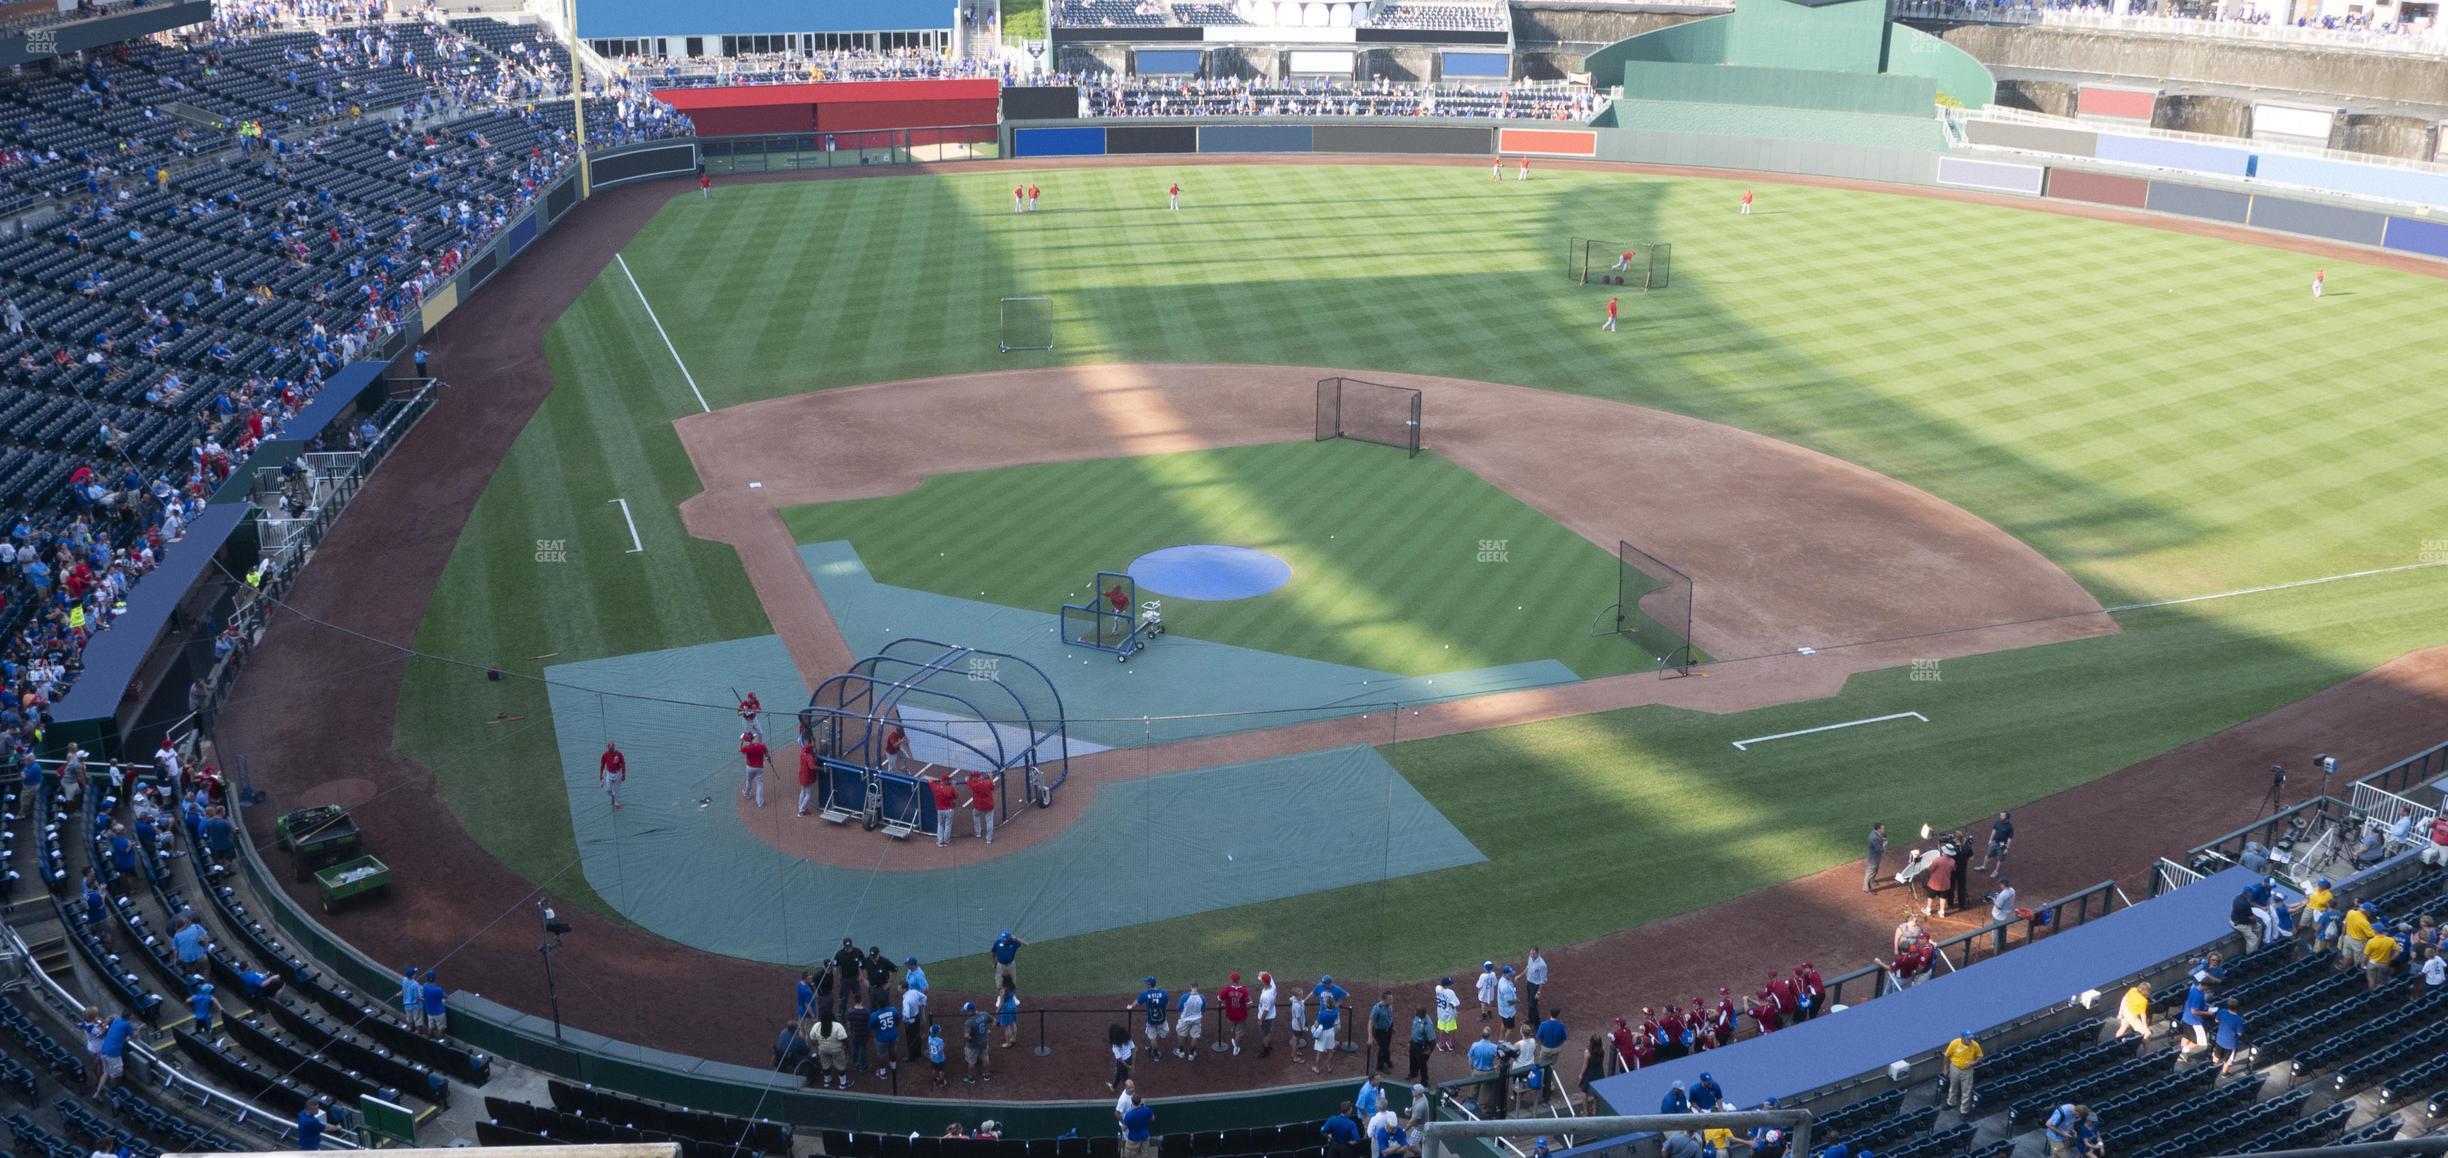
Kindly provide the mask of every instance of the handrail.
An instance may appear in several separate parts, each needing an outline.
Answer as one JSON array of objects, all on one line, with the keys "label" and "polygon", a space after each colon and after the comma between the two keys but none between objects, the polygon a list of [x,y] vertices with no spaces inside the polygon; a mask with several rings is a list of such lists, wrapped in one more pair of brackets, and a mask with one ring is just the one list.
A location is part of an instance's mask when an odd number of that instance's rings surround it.
[{"label": "handrail", "polygon": [[[131,1036],[127,1048],[144,1059],[163,1080],[164,1087],[179,1086],[206,1100],[227,1104],[234,1120],[244,1123],[253,1118],[270,1123],[278,1137],[293,1137],[297,1126],[291,1118],[265,1109],[191,1077],[165,1059],[164,1055]],[[72,1018],[91,1006],[72,993],[40,967],[33,965],[30,948],[15,927],[1,926],[9,952],[27,963],[27,972],[41,982],[41,991],[57,1011]],[[334,1124],[325,1134],[324,1143],[345,1149],[362,1149],[353,1130]]]},{"label": "handrail", "polygon": [[2405,758],[2358,779],[2356,783],[2368,783],[2397,795],[2405,795],[2408,789],[2428,784],[2448,776],[2448,741]]}]

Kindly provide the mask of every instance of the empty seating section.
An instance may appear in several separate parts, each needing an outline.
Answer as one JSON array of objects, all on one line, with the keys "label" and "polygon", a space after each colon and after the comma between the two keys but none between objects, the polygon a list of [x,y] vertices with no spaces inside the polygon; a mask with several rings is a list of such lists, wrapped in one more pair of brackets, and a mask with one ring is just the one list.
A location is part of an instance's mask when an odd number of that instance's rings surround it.
[{"label": "empty seating section", "polygon": [[1507,5],[1491,3],[1443,3],[1389,2],[1377,5],[1366,21],[1370,27],[1441,31],[1503,31],[1509,24]]},{"label": "empty seating section", "polygon": [[1168,23],[1168,10],[1160,0],[1060,0],[1053,8],[1054,19],[1060,24],[1079,27],[1135,27],[1162,26]]}]

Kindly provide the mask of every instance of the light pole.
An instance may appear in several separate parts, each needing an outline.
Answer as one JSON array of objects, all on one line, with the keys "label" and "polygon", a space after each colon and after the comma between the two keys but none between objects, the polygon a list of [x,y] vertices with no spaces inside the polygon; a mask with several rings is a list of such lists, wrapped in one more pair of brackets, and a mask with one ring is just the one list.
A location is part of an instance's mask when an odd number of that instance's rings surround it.
[{"label": "light pole", "polygon": [[553,963],[553,953],[560,947],[562,936],[572,930],[570,924],[558,918],[554,909],[543,899],[536,901],[544,931],[549,939],[539,945],[547,985],[548,999],[556,1041],[562,1040],[562,1026],[557,995],[557,983]]}]

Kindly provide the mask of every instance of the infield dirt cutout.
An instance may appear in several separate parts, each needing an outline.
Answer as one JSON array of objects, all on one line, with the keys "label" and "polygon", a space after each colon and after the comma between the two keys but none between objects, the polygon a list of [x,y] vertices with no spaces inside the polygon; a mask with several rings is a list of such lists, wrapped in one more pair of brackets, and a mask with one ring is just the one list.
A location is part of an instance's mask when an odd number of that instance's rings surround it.
[{"label": "infield dirt cutout", "polygon": [[[1266,365],[1114,364],[954,375],[820,391],[685,416],[674,425],[706,489],[680,506],[691,534],[732,545],[808,687],[847,669],[854,659],[780,515],[782,508],[905,493],[930,475],[1312,439],[1316,380],[1338,373],[1423,390],[1424,444],[1609,552],[1627,540],[1694,576],[1693,639],[1719,661],[1694,678],[1623,675],[1403,708],[1402,735],[1422,738],[1649,703],[1726,713],[1834,695],[1855,672],[2115,633],[2115,623],[2082,587],[2031,548],[1987,522],[1903,482],[1805,448],[1703,420],[1601,399],[1479,381],[1367,371]],[[1383,727],[1349,717],[1074,758],[1065,792],[1075,818],[1100,782],[1382,739]],[[1011,826],[998,842],[894,850],[884,868],[927,869],[1017,852],[1060,830],[1056,823]],[[791,854],[822,863],[878,867],[870,842],[826,841],[831,825],[747,826]]]}]

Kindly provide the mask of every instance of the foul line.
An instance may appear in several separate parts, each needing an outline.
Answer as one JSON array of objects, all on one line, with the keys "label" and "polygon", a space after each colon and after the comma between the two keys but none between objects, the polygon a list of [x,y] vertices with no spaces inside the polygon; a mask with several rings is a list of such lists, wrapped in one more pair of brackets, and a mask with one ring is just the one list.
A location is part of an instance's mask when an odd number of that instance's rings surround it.
[{"label": "foul line", "polygon": [[2346,573],[2195,596],[2124,604],[2103,608],[2103,612],[2113,614],[2128,611],[2223,599],[2394,573],[2424,569],[2448,565],[2448,560],[2436,560]]},{"label": "foul line", "polygon": [[1738,750],[1747,751],[1748,745],[1863,725],[1909,718],[1929,722],[1927,717],[1916,711],[1908,711],[1771,735],[1756,737],[1731,742]]},{"label": "foul line", "polygon": [[633,548],[627,553],[641,553],[643,548],[628,505],[624,498],[614,498],[607,503],[619,505],[633,542]]},{"label": "foul line", "polygon": [[649,316],[650,320],[667,347],[704,412],[711,412],[709,405],[661,324],[651,305],[622,256],[616,252],[615,258]]}]

